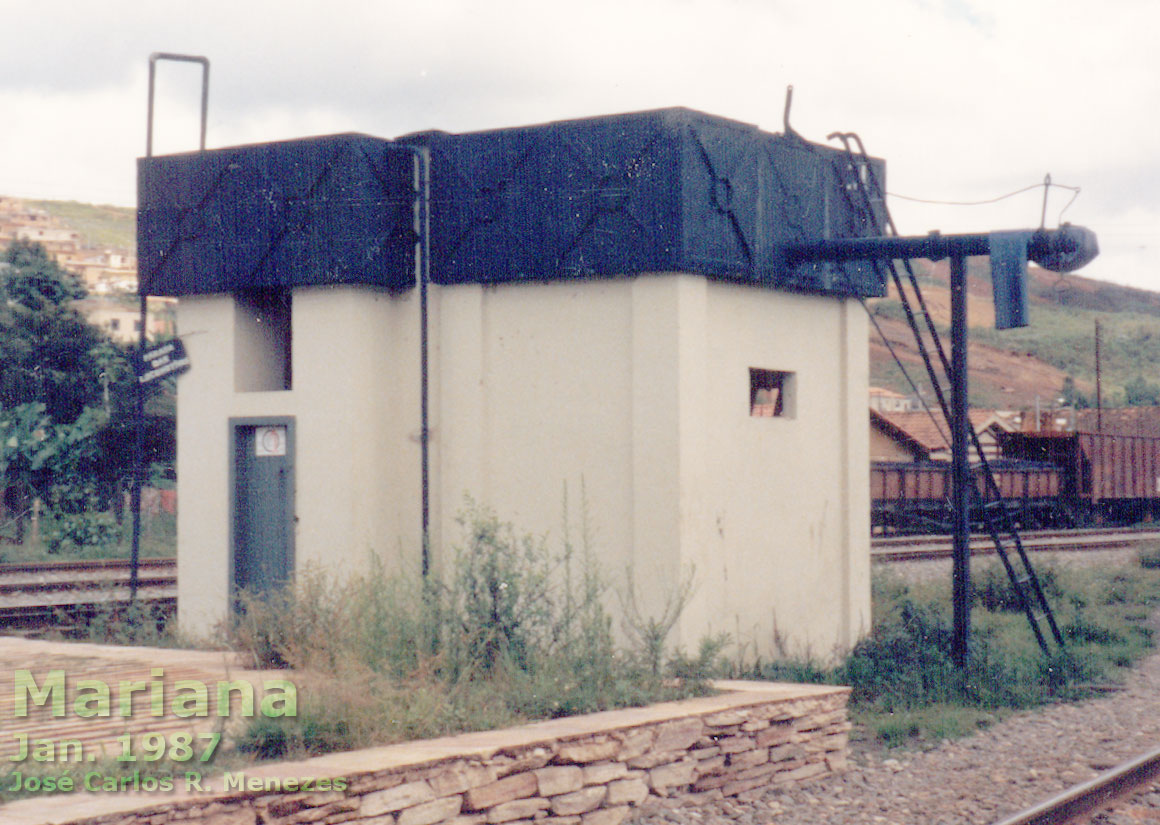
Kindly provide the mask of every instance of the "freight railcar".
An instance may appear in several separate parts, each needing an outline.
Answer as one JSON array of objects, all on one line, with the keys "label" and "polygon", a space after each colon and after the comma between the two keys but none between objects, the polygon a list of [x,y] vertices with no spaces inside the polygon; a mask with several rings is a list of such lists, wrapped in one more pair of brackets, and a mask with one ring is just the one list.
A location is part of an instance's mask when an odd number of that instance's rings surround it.
[{"label": "freight railcar", "polygon": [[[1160,438],[1100,433],[1054,432],[998,434],[1004,459],[989,462],[1003,499],[1000,505],[1019,529],[1066,527],[1102,524],[1131,524],[1160,518]],[[951,521],[951,470],[949,462],[873,462],[871,468],[872,527],[875,533],[949,533]],[[973,467],[977,489],[984,490],[980,467]],[[981,512],[974,513],[974,527],[981,527]]]},{"label": "freight railcar", "polygon": [[[877,533],[941,533],[950,531],[952,519],[951,494],[951,466],[949,462],[873,462],[871,468],[872,530]],[[1033,529],[1068,525],[1070,518],[1060,498],[1060,474],[1058,466],[1047,462],[991,460],[989,464],[1002,497],[1001,504],[1014,524],[1022,529]],[[972,468],[975,484],[981,496],[985,496],[985,483],[980,465]],[[977,511],[973,519],[975,528],[981,528],[982,511]]]},{"label": "freight railcar", "polygon": [[1069,432],[1005,433],[1000,441],[1004,455],[1018,459],[1049,462],[1060,469],[1060,496],[1076,522],[1082,524],[1129,524],[1160,517],[1160,438],[1106,433]]}]

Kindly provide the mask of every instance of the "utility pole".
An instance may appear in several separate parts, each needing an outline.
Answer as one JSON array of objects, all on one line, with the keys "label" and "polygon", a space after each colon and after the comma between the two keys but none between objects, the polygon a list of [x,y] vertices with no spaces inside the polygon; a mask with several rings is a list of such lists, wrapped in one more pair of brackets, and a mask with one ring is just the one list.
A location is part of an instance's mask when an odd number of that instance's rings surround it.
[{"label": "utility pole", "polygon": [[968,387],[966,258],[960,255],[952,255],[950,259],[951,269],[951,412],[952,448],[953,558],[952,584],[953,594],[953,623],[952,656],[959,668],[966,668],[969,656],[970,614],[970,571],[971,475],[969,459],[969,442]]},{"label": "utility pole", "polygon": [[1097,433],[1102,433],[1102,391],[1101,368],[1101,356],[1100,352],[1101,340],[1101,330],[1099,318],[1094,321],[1095,354],[1096,399],[1097,405]]}]

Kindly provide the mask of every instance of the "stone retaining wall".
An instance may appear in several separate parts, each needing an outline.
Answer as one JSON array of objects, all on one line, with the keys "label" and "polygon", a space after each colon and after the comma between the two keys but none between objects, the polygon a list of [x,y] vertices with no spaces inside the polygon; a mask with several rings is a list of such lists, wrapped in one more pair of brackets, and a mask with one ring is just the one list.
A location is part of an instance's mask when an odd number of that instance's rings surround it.
[{"label": "stone retaining wall", "polygon": [[[226,777],[215,778],[212,790],[159,795],[91,795],[28,800],[0,807],[0,821],[84,825],[292,825],[297,823],[395,825],[620,825],[634,808],[658,797],[718,798],[773,784],[800,782],[845,768],[847,751],[846,688],[743,682],[722,682],[722,695],[550,721],[505,730],[484,732],[333,755],[244,771],[243,789],[226,790]],[[330,789],[302,792],[303,777]]]}]

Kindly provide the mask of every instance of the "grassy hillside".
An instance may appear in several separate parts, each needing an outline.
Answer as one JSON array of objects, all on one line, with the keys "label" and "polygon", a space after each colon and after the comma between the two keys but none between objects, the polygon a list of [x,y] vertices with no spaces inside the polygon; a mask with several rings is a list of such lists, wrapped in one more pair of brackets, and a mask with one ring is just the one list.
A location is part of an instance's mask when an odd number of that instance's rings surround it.
[{"label": "grassy hillside", "polygon": [[1153,384],[1160,382],[1160,317],[1136,312],[1111,313],[1046,305],[1032,305],[1031,310],[1031,327],[1001,332],[986,328],[971,331],[978,339],[1000,349],[1028,353],[1070,375],[1087,396],[1094,392],[1095,378],[1094,327],[1097,318],[1101,325],[1101,367],[1104,403],[1110,405],[1124,404],[1125,387],[1129,382],[1143,380]]},{"label": "grassy hillside", "polygon": [[43,209],[60,219],[64,224],[81,233],[89,244],[117,248],[132,252],[136,245],[136,210],[128,207],[86,204],[73,201],[27,201],[30,205]]},{"label": "grassy hillside", "polygon": [[[986,259],[972,259],[968,274],[972,403],[981,406],[1031,406],[1037,395],[1044,401],[1059,396],[1065,380],[1070,377],[1084,400],[1094,403],[1095,385],[1094,331],[1096,319],[1101,325],[1101,365],[1104,405],[1116,406],[1126,403],[1126,387],[1134,383],[1137,390],[1151,383],[1160,392],[1160,294],[1091,280],[1077,275],[1061,276],[1032,267],[1029,278],[1030,326],[1001,332],[994,329],[990,279]],[[937,325],[944,334],[944,346],[948,346],[949,294],[946,262],[934,266],[922,261],[920,284]],[[925,376],[895,295],[873,302],[874,312],[890,338],[905,346],[899,353],[913,352],[907,367],[913,377]],[[871,380],[906,393],[910,391],[873,330],[871,334]]]}]

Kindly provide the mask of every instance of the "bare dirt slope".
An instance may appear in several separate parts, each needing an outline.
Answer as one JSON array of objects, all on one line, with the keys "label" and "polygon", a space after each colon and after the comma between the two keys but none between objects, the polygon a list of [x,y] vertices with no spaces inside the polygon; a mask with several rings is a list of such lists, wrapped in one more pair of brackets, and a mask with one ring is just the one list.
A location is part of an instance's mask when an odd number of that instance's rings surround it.
[{"label": "bare dirt slope", "polygon": [[[972,337],[969,348],[972,403],[978,406],[1013,408],[1034,406],[1037,398],[1046,404],[1059,397],[1067,372],[1044,359],[1045,346],[1021,346],[1015,341],[1026,341],[1027,337],[1001,334],[997,340],[1006,341],[1005,348]],[[1032,267],[1027,280],[1031,305],[1084,317],[1122,318],[1160,315],[1160,294],[1089,279],[1074,275],[1062,276]],[[926,389],[928,384],[917,346],[898,305],[896,292],[892,288],[887,298],[869,302],[881,328],[911,375]],[[947,330],[950,321],[949,264],[920,262],[918,268],[924,299],[936,326]],[[972,259],[968,284],[968,324],[975,330],[993,329],[994,313],[991,286],[985,259]],[[885,343],[872,326],[870,332],[871,382],[910,394],[911,389],[895,366]],[[1072,376],[1079,390],[1090,393],[1095,389],[1090,370]],[[1160,366],[1139,362],[1144,373]],[[949,335],[943,334],[944,346],[949,353]],[[1032,337],[1041,334],[1034,326],[1027,331]],[[1053,330],[1041,329],[1045,339]]]}]

